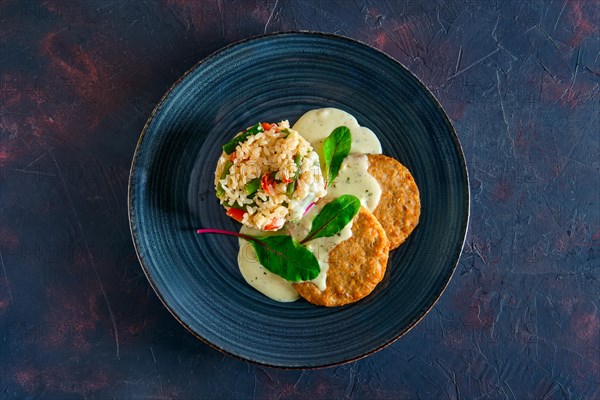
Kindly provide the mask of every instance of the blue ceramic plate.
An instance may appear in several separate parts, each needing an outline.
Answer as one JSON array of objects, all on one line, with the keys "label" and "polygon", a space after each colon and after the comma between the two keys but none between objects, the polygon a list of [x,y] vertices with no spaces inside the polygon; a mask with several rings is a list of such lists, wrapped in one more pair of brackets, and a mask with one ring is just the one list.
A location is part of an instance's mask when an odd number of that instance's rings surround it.
[{"label": "blue ceramic plate", "polygon": [[[403,66],[380,51],[347,38],[321,33],[282,33],[246,40],[224,48],[200,62],[175,83],[152,113],[141,135],[132,164],[129,191],[129,214],[131,231],[140,262],[154,290],[176,319],[196,336],[212,346],[232,355],[266,365],[299,368],[329,366],[357,359],[385,347],[410,329],[430,310],[449,282],[461,253],[468,221],[469,199],[467,172],[459,141],[444,111],[423,84]],[[293,303],[280,303],[270,300],[246,284],[237,267],[237,239],[219,235],[196,235],[195,230],[202,226],[238,231],[239,225],[225,215],[215,196],[212,177],[222,146],[235,133],[259,121],[295,120],[308,110],[323,107],[336,107],[353,114],[361,124],[378,134],[385,154],[396,158],[412,171],[421,193],[422,211],[419,226],[402,246],[391,253],[385,278],[370,296],[354,304],[337,308],[316,307],[302,300]]]}]

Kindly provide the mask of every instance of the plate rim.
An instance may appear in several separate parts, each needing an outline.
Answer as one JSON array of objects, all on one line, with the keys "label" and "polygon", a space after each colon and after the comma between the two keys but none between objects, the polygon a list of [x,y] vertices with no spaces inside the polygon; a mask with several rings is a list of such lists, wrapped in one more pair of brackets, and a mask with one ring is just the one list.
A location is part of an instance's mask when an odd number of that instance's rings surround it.
[{"label": "plate rim", "polygon": [[[307,30],[286,30],[251,36],[231,43],[219,48],[197,62],[175,81],[162,96],[146,120],[136,144],[129,172],[127,197],[128,217],[130,231],[137,259],[147,280],[160,301],[173,317],[189,332],[195,337],[210,347],[234,358],[262,366],[287,370],[314,369],[323,369],[354,362],[369,356],[389,346],[408,333],[426,316],[437,303],[447,288],[454,275],[463,251],[470,223],[471,199],[469,174],[462,145],[452,122],[438,100],[422,80],[403,64],[383,51],[363,41],[338,34]],[[412,322],[400,333],[384,344],[359,355],[343,360],[325,364],[305,366],[288,366],[260,361],[233,353],[214,344],[197,333],[188,326],[167,303],[158,289],[151,274],[142,257],[136,228],[133,220],[135,212],[133,208],[133,194],[134,172],[137,165],[140,146],[146,135],[149,126],[163,106],[166,100],[185,78],[203,64],[230,48],[251,42],[275,37],[305,35],[343,41],[364,46],[395,63],[413,77],[427,94],[443,117],[450,129],[451,139],[458,154],[461,166],[465,174],[464,184],[466,188],[465,195],[466,204],[464,209],[465,217],[460,227],[462,234],[462,239],[453,263],[450,274],[446,277],[443,286],[433,302],[418,319]]]}]

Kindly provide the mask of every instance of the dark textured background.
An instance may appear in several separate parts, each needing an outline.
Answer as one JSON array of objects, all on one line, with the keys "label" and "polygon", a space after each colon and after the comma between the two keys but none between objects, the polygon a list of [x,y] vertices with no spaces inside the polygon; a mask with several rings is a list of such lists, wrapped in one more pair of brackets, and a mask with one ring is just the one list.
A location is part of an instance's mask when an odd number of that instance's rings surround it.
[{"label": "dark textured background", "polygon": [[[176,0],[120,2],[49,1],[33,2],[0,0],[0,167],[0,265],[0,397],[91,398],[410,398],[559,399],[600,398],[600,284],[600,146],[599,141],[600,3],[594,0],[516,1],[319,1],[189,2]],[[433,91],[455,124],[469,165],[472,194],[470,230],[460,264],[443,297],[420,324],[393,345],[361,361],[334,368],[312,371],[287,371],[256,366],[221,354],[198,341],[175,321],[151,291],[135,257],[127,221],[126,195],[129,165],[144,122],[163,93],[187,69],[214,50],[240,39],[267,32],[298,29],[334,32],[367,42],[401,61]]]}]

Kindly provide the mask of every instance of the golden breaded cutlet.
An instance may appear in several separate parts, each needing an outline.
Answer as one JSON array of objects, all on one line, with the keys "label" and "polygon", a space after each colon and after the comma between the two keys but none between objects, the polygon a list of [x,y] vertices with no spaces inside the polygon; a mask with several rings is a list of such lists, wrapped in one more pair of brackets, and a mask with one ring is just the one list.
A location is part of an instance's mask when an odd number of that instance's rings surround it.
[{"label": "golden breaded cutlet", "polygon": [[418,224],[421,209],[419,191],[414,179],[406,167],[393,158],[379,154],[368,154],[369,165],[368,172],[379,182],[382,192],[379,203],[373,213],[383,227],[390,242],[390,250],[394,249],[404,242]]},{"label": "golden breaded cutlet", "polygon": [[328,260],[329,265],[326,281],[326,290],[322,292],[313,282],[294,283],[294,287],[302,297],[313,304],[332,307],[345,305],[361,299],[370,294],[376,286],[384,277],[389,253],[389,242],[383,228],[375,216],[362,206],[352,224],[352,237],[340,243],[330,252]]}]

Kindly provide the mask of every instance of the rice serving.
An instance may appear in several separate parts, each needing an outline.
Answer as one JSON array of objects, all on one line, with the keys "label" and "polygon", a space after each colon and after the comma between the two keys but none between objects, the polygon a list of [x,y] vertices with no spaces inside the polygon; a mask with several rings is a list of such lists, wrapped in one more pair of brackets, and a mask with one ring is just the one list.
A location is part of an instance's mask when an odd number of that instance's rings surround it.
[{"label": "rice serving", "polygon": [[223,152],[218,161],[214,180],[216,192],[221,204],[227,209],[227,215],[252,228],[271,231],[280,229],[286,221],[294,221],[300,219],[308,208],[315,202],[326,195],[324,179],[322,175],[318,156],[309,143],[297,131],[290,129],[288,120],[275,124],[262,123],[248,128],[223,146]]}]

